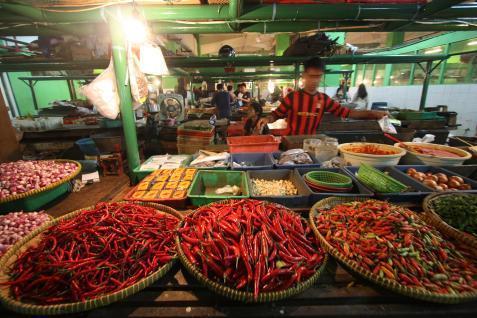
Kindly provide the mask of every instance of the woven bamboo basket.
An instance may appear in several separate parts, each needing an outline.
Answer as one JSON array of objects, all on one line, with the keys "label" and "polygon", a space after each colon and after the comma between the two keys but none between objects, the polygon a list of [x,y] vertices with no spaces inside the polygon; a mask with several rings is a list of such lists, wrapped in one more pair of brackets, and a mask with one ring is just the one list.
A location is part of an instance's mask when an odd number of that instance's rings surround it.
[{"label": "woven bamboo basket", "polygon": [[437,303],[452,304],[470,301],[477,299],[477,292],[472,292],[462,293],[458,295],[449,295],[435,293],[422,289],[407,287],[387,278],[376,275],[360,266],[357,262],[348,259],[328,242],[319,232],[315,223],[315,219],[318,214],[320,209],[324,209],[331,208],[337,205],[344,203],[356,201],[364,201],[368,200],[367,198],[331,197],[317,202],[312,208],[309,215],[309,220],[312,228],[320,243],[325,250],[347,269],[367,280],[379,286],[399,294],[418,299]]},{"label": "woven bamboo basket", "polygon": [[475,196],[475,194],[463,193],[434,193],[429,195],[424,199],[423,204],[423,208],[424,212],[420,215],[423,220],[427,223],[433,226],[446,235],[468,245],[473,248],[477,248],[477,237],[471,234],[462,231],[455,228],[444,221],[434,210],[432,206],[434,201],[441,198],[448,196]]},{"label": "woven bamboo basket", "polygon": [[[252,292],[246,292],[237,290],[224,285],[212,280],[207,277],[193,264],[186,257],[181,247],[179,235],[176,235],[176,245],[180,261],[187,271],[201,283],[214,292],[233,300],[248,303],[263,303],[276,301],[290,297],[300,293],[312,286],[318,280],[327,264],[328,257],[327,253],[325,256],[322,264],[312,276],[305,281],[285,290],[273,292],[267,292],[259,293],[257,300]],[[231,202],[231,200],[222,200],[211,204],[223,203],[222,204]],[[287,208],[278,204],[272,203],[272,204],[288,210]],[[183,221],[180,222],[179,228],[183,225]],[[290,211],[292,213],[296,212]]]},{"label": "woven bamboo basket", "polygon": [[76,161],[64,159],[56,159],[53,161],[60,162],[66,162],[73,163],[77,165],[77,169],[72,173],[68,176],[58,181],[41,188],[21,193],[15,195],[11,195],[4,198],[0,199],[0,205],[9,202],[33,196],[46,191],[56,188],[64,183],[69,181],[76,177],[80,172],[82,167],[80,163]]},{"label": "woven bamboo basket", "polygon": [[[163,266],[153,273],[132,285],[126,288],[113,293],[102,295],[96,298],[87,300],[83,302],[79,302],[50,305],[39,305],[21,302],[16,300],[10,296],[9,286],[0,286],[0,301],[6,308],[19,313],[29,315],[51,315],[70,314],[90,310],[107,305],[125,298],[142,290],[166,274],[173,266],[177,260],[177,255],[168,263]],[[9,249],[0,260],[0,284],[9,281],[8,271],[16,260],[28,247],[33,246],[40,240],[43,232],[62,221],[70,219],[80,214],[84,211],[95,207],[91,206],[78,210],[74,211],[51,221],[38,228],[22,239]],[[174,216],[181,220],[183,219],[182,215],[177,211],[169,207],[160,204],[139,202],[128,202],[140,205],[154,208],[161,213],[166,213]]]}]

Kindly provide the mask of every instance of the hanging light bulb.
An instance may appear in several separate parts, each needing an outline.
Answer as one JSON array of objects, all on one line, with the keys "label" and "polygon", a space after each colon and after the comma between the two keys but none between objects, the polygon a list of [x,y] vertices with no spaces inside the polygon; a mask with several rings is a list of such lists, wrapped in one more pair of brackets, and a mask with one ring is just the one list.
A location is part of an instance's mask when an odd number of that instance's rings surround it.
[{"label": "hanging light bulb", "polygon": [[131,44],[139,44],[144,43],[148,39],[149,31],[146,22],[142,18],[135,7],[130,14],[126,16],[122,17],[122,28],[126,38]]},{"label": "hanging light bulb", "polygon": [[271,93],[273,93],[275,88],[275,83],[271,80],[269,80],[267,87],[268,91]]}]

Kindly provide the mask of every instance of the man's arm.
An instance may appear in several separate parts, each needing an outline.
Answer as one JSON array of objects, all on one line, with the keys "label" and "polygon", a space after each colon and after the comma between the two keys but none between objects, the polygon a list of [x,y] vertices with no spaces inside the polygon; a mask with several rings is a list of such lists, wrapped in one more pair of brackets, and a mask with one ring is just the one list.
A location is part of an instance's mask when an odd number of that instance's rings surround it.
[{"label": "man's arm", "polygon": [[349,114],[349,118],[356,119],[363,119],[374,120],[372,119],[378,120],[387,115],[388,115],[388,113],[384,111],[364,110],[351,110]]},{"label": "man's arm", "polygon": [[371,120],[375,119],[378,120],[382,118],[383,116],[387,115],[387,112],[380,111],[356,110],[351,110],[341,105],[327,96],[325,96],[325,110],[330,112],[334,114],[335,116],[339,117],[357,119],[367,119]]},{"label": "man's arm", "polygon": [[291,98],[293,95],[293,93],[290,93],[290,94],[286,96],[280,104],[269,116],[261,118],[259,120],[257,123],[257,128],[260,130],[269,123],[273,123],[274,122],[278,119],[287,117],[289,110],[290,112],[291,106],[291,102],[292,104]]}]

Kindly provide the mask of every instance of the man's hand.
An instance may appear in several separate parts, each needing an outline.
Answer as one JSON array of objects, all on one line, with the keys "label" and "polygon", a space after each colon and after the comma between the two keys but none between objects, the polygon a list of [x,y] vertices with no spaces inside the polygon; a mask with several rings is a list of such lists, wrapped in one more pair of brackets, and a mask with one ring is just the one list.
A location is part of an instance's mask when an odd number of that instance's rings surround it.
[{"label": "man's hand", "polygon": [[371,116],[376,119],[379,120],[383,118],[384,116],[388,116],[389,114],[389,112],[385,111],[370,111],[370,116]]},{"label": "man's hand", "polygon": [[256,128],[257,129],[259,130],[257,131],[262,131],[262,128],[266,126],[269,122],[270,124],[270,119],[267,117],[262,117],[262,119],[261,117],[257,123]]}]

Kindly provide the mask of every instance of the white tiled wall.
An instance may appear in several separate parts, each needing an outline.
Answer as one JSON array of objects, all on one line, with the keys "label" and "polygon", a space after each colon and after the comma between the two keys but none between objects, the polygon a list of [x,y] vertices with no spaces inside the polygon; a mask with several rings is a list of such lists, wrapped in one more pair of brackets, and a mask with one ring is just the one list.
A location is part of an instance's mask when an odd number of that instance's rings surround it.
[{"label": "white tiled wall", "polygon": [[[463,135],[472,136],[476,135],[477,117],[477,84],[462,84],[458,85],[430,85],[428,93],[426,106],[431,107],[439,105],[447,105],[449,111],[454,111],[458,113],[457,123],[463,125],[457,130],[450,131],[454,135]],[[419,106],[422,86],[417,85],[411,86],[367,87],[370,100],[370,104],[374,102],[387,102],[389,106],[411,109],[417,110]],[[337,87],[327,87],[326,93],[331,96],[335,94]],[[350,88],[350,97],[355,93],[356,88]]]}]

